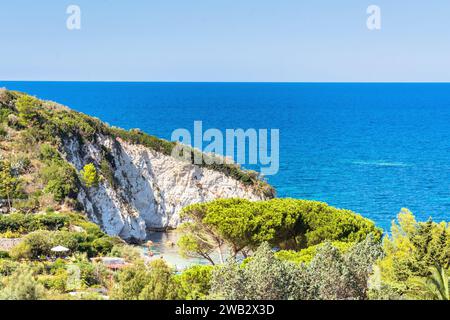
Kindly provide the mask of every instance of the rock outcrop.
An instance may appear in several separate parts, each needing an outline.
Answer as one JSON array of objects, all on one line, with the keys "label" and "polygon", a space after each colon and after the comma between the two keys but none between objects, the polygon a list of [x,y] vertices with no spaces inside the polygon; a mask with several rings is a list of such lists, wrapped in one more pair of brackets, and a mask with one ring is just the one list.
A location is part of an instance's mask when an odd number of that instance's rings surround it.
[{"label": "rock outcrop", "polygon": [[163,154],[138,144],[133,144],[114,137],[98,134],[94,142],[81,141],[75,138],[69,138],[65,141],[64,146],[66,159],[75,166],[77,170],[81,170],[86,163],[93,163],[100,168],[106,152],[113,177],[112,182],[102,178],[97,187],[83,188],[78,195],[78,200],[92,221],[99,224],[110,235],[116,235],[128,240],[145,240],[147,230],[162,230],[176,227],[180,222],[179,212],[185,205],[213,200],[219,198],[228,198],[237,197],[252,200],[263,200],[265,196],[256,191],[254,186],[244,184],[223,173],[188,163]]}]

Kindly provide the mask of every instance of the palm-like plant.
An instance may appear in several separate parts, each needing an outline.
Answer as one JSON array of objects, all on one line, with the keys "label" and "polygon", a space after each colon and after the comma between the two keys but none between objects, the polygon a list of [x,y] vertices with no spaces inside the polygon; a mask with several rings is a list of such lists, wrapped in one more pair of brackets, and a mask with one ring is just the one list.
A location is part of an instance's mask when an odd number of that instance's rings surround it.
[{"label": "palm-like plant", "polygon": [[423,298],[433,300],[450,300],[449,279],[446,271],[443,267],[439,266],[435,266],[431,268],[430,267],[431,275],[425,278],[416,278],[413,282],[416,286],[418,290],[414,296],[417,298]]}]

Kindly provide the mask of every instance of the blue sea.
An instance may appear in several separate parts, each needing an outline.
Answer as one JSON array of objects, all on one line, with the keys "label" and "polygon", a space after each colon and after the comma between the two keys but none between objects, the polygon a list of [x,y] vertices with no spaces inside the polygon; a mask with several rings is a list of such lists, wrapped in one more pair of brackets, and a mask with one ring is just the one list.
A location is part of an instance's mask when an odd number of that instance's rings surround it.
[{"label": "blue sea", "polygon": [[57,101],[74,109],[99,118],[112,125],[127,128],[139,128],[148,133],[169,139],[173,130],[179,128],[193,129],[194,120],[202,120],[204,129],[215,128],[224,130],[228,128],[271,128],[280,130],[280,171],[267,179],[277,190],[278,196],[320,200],[337,207],[350,209],[372,219],[381,227],[387,229],[402,207],[408,208],[422,221],[432,216],[434,220],[450,220],[450,84],[392,84],[246,83],[100,83],[78,82],[0,82],[0,87],[28,92],[41,98]]}]

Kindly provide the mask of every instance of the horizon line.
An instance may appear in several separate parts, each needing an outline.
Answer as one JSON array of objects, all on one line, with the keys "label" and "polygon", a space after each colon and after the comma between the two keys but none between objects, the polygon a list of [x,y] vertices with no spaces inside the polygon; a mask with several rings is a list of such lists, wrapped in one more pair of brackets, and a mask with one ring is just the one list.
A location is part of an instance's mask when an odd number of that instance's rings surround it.
[{"label": "horizon line", "polygon": [[143,81],[135,80],[5,80],[1,79],[0,82],[39,82],[62,83],[231,83],[266,84],[450,84],[450,80],[448,81],[169,81],[147,80]]}]

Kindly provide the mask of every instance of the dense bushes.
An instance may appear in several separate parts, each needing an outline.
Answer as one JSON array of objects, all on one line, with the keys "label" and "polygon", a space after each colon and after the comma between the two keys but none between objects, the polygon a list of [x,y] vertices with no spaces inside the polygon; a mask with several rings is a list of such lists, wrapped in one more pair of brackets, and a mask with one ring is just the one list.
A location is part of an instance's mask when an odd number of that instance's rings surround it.
[{"label": "dense bushes", "polygon": [[79,252],[80,253],[85,253],[89,256],[104,255],[110,252],[114,244],[113,240],[100,238],[103,240],[95,239],[86,232],[53,231],[43,230],[39,230],[28,234],[24,237],[22,242],[14,247],[10,254],[12,258],[17,260],[24,259],[31,260],[44,259],[47,257],[56,255],[50,249],[56,246],[63,246],[69,249],[71,253]]},{"label": "dense bushes", "polygon": [[45,185],[44,192],[51,193],[56,201],[59,202],[63,201],[66,197],[75,198],[78,192],[79,186],[79,182],[77,172],[74,167],[63,159],[55,148],[47,144],[43,144],[40,148],[40,159],[43,161],[44,165],[40,172],[40,175]]},{"label": "dense bushes", "polygon": [[59,230],[64,227],[68,227],[70,220],[69,216],[55,213],[47,214],[28,214],[14,213],[7,215],[0,215],[0,233],[10,232],[27,233],[43,229],[50,230]]},{"label": "dense bushes", "polygon": [[178,298],[178,294],[177,285],[173,276],[173,270],[162,260],[156,260],[151,262],[148,268],[146,265],[138,263],[126,268],[119,273],[116,284],[111,297],[112,299],[121,300],[170,300]]},{"label": "dense bushes", "polygon": [[0,292],[0,300],[38,300],[46,298],[46,293],[44,288],[41,284],[37,282],[33,275],[32,270],[25,267],[21,267],[5,280],[4,287]]},{"label": "dense bushes", "polygon": [[13,202],[16,199],[25,197],[22,186],[22,180],[14,174],[14,171],[12,167],[10,162],[4,161],[0,161],[0,201],[6,201],[10,210]]},{"label": "dense bushes", "polygon": [[300,269],[293,265],[275,258],[270,246],[264,242],[255,253],[251,260],[242,267],[240,264],[235,261],[231,260],[226,264],[213,270],[210,295],[214,298],[232,300],[252,300],[281,300],[296,299],[299,291],[297,282],[300,275]]},{"label": "dense bushes", "polygon": [[289,299],[309,299],[313,300],[322,299],[368,299],[368,279],[372,272],[372,266],[382,255],[381,244],[370,235],[368,238],[352,247],[346,254],[342,254],[339,250],[328,243],[318,249],[317,253],[310,264],[299,266],[276,258],[271,248],[268,244],[261,245],[250,260],[242,266],[231,260],[223,266],[213,269],[210,297],[226,299],[270,300]]},{"label": "dense bushes", "polygon": [[424,222],[417,222],[412,214],[404,208],[398,216],[398,223],[393,223],[391,231],[391,235],[384,240],[384,249],[386,256],[379,264],[380,273],[379,288],[373,292],[375,297],[389,299],[407,296],[411,296],[417,298],[426,297],[426,293],[423,293],[421,288],[417,286],[419,278],[423,280],[432,275],[433,268],[436,266],[440,269],[448,270],[450,266],[450,225],[444,222],[440,223],[436,223],[431,220]]},{"label": "dense bushes", "polygon": [[[291,250],[281,250],[275,253],[275,256],[279,259],[291,262],[298,264],[311,262],[317,253],[323,246],[328,243],[319,243],[321,244],[311,246],[307,248],[303,249],[299,251]],[[335,241],[331,242],[332,246],[340,251],[340,253],[344,254],[356,243],[350,242],[346,242]]]},{"label": "dense bushes", "polygon": [[[122,243],[122,241],[108,236],[101,231],[100,227],[93,223],[89,222],[81,215],[74,213],[69,213],[25,214],[16,213],[7,215],[0,215],[0,234],[6,234],[10,233],[18,235],[25,234],[23,242],[16,246],[10,254],[15,259],[38,259],[43,256],[47,256],[51,255],[50,249],[55,246],[60,245],[68,248],[73,252],[85,252],[88,256],[103,255],[109,254],[114,246]],[[77,227],[79,231],[71,231],[72,227]]]},{"label": "dense bushes", "polygon": [[181,273],[175,276],[175,280],[177,284],[178,292],[178,296],[183,299],[188,300],[200,300],[205,299],[208,297],[211,286],[211,280],[213,268],[212,266],[196,265],[185,270]]}]

